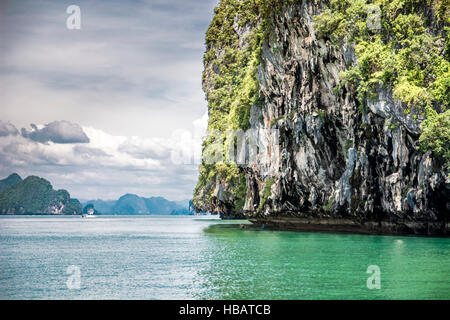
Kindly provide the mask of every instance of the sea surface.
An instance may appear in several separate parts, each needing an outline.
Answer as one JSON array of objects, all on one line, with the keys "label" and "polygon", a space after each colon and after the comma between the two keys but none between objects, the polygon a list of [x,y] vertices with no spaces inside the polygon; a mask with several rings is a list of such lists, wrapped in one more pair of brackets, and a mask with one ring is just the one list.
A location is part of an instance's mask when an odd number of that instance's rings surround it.
[{"label": "sea surface", "polygon": [[[450,238],[436,238],[276,231],[248,225],[244,230],[238,225],[244,221],[222,221],[211,219],[200,219],[190,216],[102,216],[82,219],[78,216],[1,216],[0,221],[0,299],[450,299]],[[375,284],[372,272],[366,273],[369,266],[379,270],[379,289],[368,289]]]}]

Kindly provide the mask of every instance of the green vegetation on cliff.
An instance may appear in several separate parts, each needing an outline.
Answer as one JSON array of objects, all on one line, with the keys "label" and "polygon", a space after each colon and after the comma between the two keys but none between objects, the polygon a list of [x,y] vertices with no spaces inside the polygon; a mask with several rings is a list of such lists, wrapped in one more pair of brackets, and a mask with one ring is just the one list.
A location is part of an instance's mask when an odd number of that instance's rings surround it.
[{"label": "green vegetation on cliff", "polygon": [[13,185],[5,189],[0,192],[0,214],[66,214],[81,213],[82,207],[78,200],[71,199],[69,193],[65,190],[54,190],[51,184],[45,179],[34,176],[30,176],[24,180]]},{"label": "green vegetation on cliff", "polygon": [[[248,44],[245,49],[240,46],[238,31],[248,24],[254,29],[260,29],[259,6],[258,1],[249,1],[241,2],[237,0],[225,0],[215,10],[215,16],[206,34],[206,41],[207,51],[204,57],[204,65],[212,68],[205,68],[204,75],[204,88],[208,98],[210,120],[209,121],[209,128],[224,131],[230,128],[240,128],[247,129],[249,125],[249,113],[251,105],[256,102],[258,95],[258,84],[256,80],[256,72],[262,39],[259,32],[254,32],[248,36]],[[239,22],[235,23],[235,17],[240,14]],[[208,90],[212,87],[213,91]]]},{"label": "green vegetation on cliff", "polygon": [[359,102],[364,110],[366,100],[375,98],[376,88],[383,87],[392,88],[393,96],[404,103],[406,114],[412,111],[425,115],[427,119],[422,124],[423,132],[420,138],[423,150],[431,149],[437,157],[448,162],[450,153],[449,131],[450,117],[449,107],[450,101],[450,51],[448,34],[450,2],[446,0],[331,0],[327,9],[315,18],[315,24],[320,37],[328,38],[338,45],[344,42],[349,42],[355,46],[357,62],[340,75],[344,84],[348,83],[356,89]]},{"label": "green vegetation on cliff", "polygon": [[248,0],[244,1],[234,0],[222,0],[215,10],[215,15],[206,33],[206,46],[207,50],[204,56],[203,86],[208,102],[209,120],[208,129],[217,131],[221,137],[211,135],[207,137],[203,144],[203,155],[210,154],[212,149],[216,152],[222,152],[222,160],[214,163],[203,163],[200,167],[200,175],[198,183],[194,191],[194,202],[197,207],[206,207],[211,200],[216,186],[207,184],[214,181],[225,182],[229,183],[229,196],[234,199],[236,210],[240,211],[243,207],[246,194],[245,180],[241,179],[240,170],[236,164],[225,158],[229,148],[235,145],[234,141],[227,141],[235,137],[226,134],[227,130],[247,130],[250,126],[250,113],[251,107],[262,103],[259,94],[259,84],[257,78],[257,69],[259,65],[263,40],[267,37],[271,22],[270,15],[289,3],[302,2],[298,0]]},{"label": "green vegetation on cliff", "polygon": [[423,131],[419,139],[422,145],[422,148],[424,152],[430,149],[434,152],[436,156],[442,160],[446,161],[447,166],[450,166],[449,162],[450,156],[450,110],[439,114],[433,110],[430,110],[427,116],[422,125]]},{"label": "green vegetation on cliff", "polygon": [[[203,76],[203,83],[208,102],[209,118],[209,130],[218,130],[220,137],[207,137],[203,145],[203,155],[207,153],[212,144],[220,144],[216,150],[224,155],[222,140],[226,140],[225,133],[228,129],[249,129],[250,107],[258,102],[259,96],[259,89],[256,75],[262,42],[261,25],[261,1],[254,1],[222,0],[215,10],[215,15],[206,34],[206,43],[207,51],[204,57],[205,70]],[[197,207],[206,207],[211,200],[216,185],[207,185],[214,181],[228,181],[235,187],[231,189],[237,191],[240,182],[239,169],[235,164],[219,161],[215,163],[203,163],[200,167],[200,176],[194,192],[194,201]],[[248,26],[252,31],[247,37],[248,43],[244,49],[240,44],[239,31]],[[243,203],[245,196],[245,190],[240,190],[243,198],[238,200]],[[207,194],[199,194],[207,189]],[[239,14],[239,20],[234,21]]]},{"label": "green vegetation on cliff", "polygon": [[276,179],[272,178],[267,180],[264,182],[264,187],[261,200],[258,209],[258,211],[262,210],[268,199],[271,194],[271,190],[272,186],[275,182],[275,180]]},{"label": "green vegetation on cliff", "polygon": [[249,128],[250,109],[252,105],[260,103],[259,88],[256,72],[260,61],[262,42],[267,35],[271,22],[270,17],[271,13],[282,8],[283,4],[298,2],[298,0],[249,0],[245,1],[233,0],[222,0],[215,10],[215,15],[206,33],[206,44],[207,50],[204,56],[204,62],[205,68],[203,76],[204,89],[207,96],[209,111],[209,128],[219,130],[223,132],[228,129],[241,129],[245,130]]}]

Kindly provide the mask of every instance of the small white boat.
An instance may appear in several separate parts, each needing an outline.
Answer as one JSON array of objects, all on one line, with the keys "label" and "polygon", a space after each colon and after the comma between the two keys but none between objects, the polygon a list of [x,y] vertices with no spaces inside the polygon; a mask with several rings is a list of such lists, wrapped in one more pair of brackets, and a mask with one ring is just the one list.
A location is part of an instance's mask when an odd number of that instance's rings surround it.
[{"label": "small white boat", "polygon": [[82,213],[81,218],[95,218],[95,216],[93,214],[89,213],[87,214],[83,214]]}]

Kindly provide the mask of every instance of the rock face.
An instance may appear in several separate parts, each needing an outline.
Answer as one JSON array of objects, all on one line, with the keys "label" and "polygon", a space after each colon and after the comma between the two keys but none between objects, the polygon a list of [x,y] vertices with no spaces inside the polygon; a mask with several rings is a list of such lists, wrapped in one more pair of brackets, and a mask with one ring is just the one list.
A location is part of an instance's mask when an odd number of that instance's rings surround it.
[{"label": "rock face", "polygon": [[[236,198],[229,197],[231,184],[214,176],[193,198],[197,210],[218,212],[225,218],[243,215],[254,223],[263,223],[282,228],[313,230],[334,230],[370,233],[449,235],[450,189],[449,173],[443,164],[434,158],[431,151],[423,152],[418,150],[421,117],[405,113],[403,104],[395,100],[389,88],[379,87],[376,98],[367,102],[367,111],[359,111],[355,92],[352,87],[346,86],[337,92],[334,88],[340,83],[339,73],[357,61],[353,47],[347,44],[337,46],[318,38],[313,21],[314,16],[321,12],[322,6],[313,1],[304,1],[299,4],[289,5],[271,15],[271,26],[262,44],[260,62],[256,73],[262,104],[253,104],[250,109],[250,127],[245,137],[247,162],[239,165],[239,175],[245,178],[245,203],[242,209],[236,209]],[[238,30],[239,43],[244,43],[251,25]],[[211,76],[205,79],[206,91],[213,91]],[[215,188],[212,197],[205,201],[204,195],[211,191],[207,189]],[[207,64],[204,69],[214,68]],[[253,143],[257,148],[248,148]]]}]

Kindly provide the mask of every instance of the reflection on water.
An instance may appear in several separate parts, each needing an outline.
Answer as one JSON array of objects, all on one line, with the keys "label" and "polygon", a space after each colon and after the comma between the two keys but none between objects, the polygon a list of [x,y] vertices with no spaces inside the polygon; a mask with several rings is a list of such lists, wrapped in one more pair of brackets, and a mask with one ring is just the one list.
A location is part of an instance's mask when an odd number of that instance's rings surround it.
[{"label": "reflection on water", "polygon": [[[367,299],[450,298],[450,239],[378,236],[262,230],[252,226],[241,230],[238,221],[199,220],[191,217],[151,216],[103,216],[92,219],[82,219],[78,217],[42,217],[0,217],[0,298],[7,299],[300,299]],[[378,265],[381,270],[381,290],[367,290],[366,281],[369,276],[366,272],[368,265]],[[68,290],[66,283],[69,276],[66,271],[70,265],[79,266],[81,274],[81,289]]]}]

